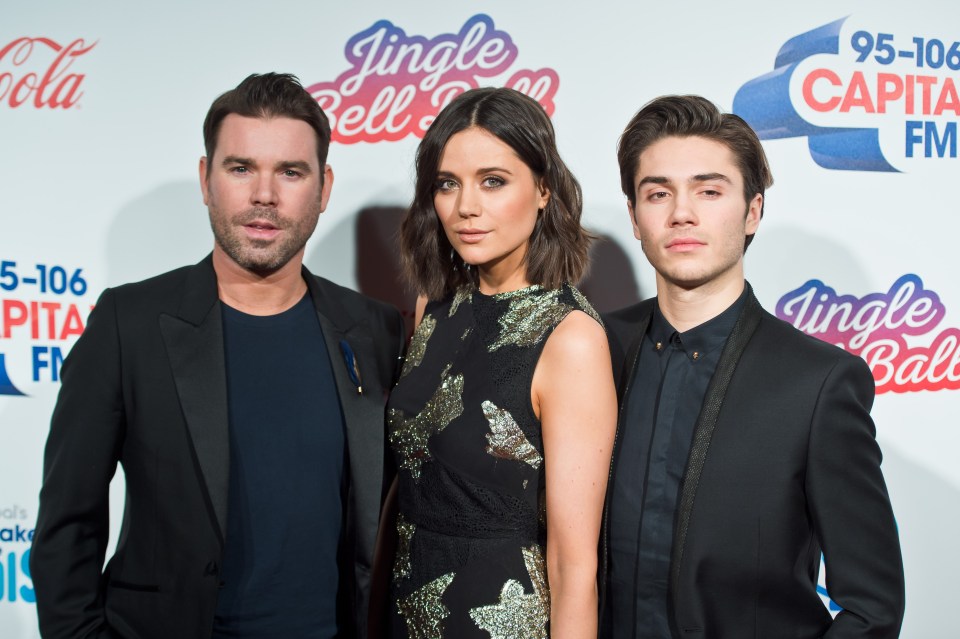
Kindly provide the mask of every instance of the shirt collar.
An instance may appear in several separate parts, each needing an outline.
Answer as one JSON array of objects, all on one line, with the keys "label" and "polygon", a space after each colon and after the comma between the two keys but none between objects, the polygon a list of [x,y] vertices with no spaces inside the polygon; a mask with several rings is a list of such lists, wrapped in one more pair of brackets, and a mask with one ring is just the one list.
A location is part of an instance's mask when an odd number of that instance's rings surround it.
[{"label": "shirt collar", "polygon": [[691,359],[697,361],[706,354],[723,347],[737,320],[744,306],[748,290],[746,286],[740,296],[725,310],[713,318],[682,333],[678,333],[662,314],[658,303],[654,309],[648,333],[651,341],[658,350],[665,349],[671,341]]}]

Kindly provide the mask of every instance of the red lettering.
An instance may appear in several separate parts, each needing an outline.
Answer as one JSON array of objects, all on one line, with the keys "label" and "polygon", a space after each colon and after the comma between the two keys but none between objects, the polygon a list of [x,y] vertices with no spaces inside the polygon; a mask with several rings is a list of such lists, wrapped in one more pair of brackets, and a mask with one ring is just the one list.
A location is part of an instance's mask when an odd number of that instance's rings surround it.
[{"label": "red lettering", "polygon": [[835,87],[843,86],[841,80],[837,74],[831,70],[822,68],[815,70],[806,76],[802,86],[802,94],[806,104],[815,111],[823,113],[835,109],[842,99],[838,96],[832,97],[825,101],[818,101],[814,94],[814,83],[821,79],[825,80],[831,85]]},{"label": "red lettering", "polygon": [[952,78],[946,78],[944,86],[934,110],[934,115],[941,115],[944,110],[950,110],[956,115],[960,116],[960,98]]},{"label": "red lettering", "polygon": [[903,93],[903,81],[897,74],[879,73],[877,79],[878,90],[877,93],[877,113],[886,113],[886,103],[900,98]]},{"label": "red lettering", "polygon": [[877,393],[894,392],[934,391],[960,388],[960,329],[949,328],[938,334],[931,345],[911,348],[900,338],[878,340],[867,346],[861,354],[873,372]]},{"label": "red lettering", "polygon": [[79,336],[83,331],[84,328],[83,321],[76,306],[71,304],[68,308],[67,313],[59,339],[63,340],[75,335]]},{"label": "red lettering", "polygon": [[916,76],[917,83],[921,85],[922,97],[922,114],[929,114],[931,111],[931,87],[937,82],[937,78],[934,76]]},{"label": "red lettering", "polygon": [[[23,326],[22,333],[29,331],[29,338],[33,340],[64,340],[81,335],[85,327],[86,318],[93,306],[80,308],[75,304],[47,301],[23,301],[4,298],[0,304],[0,339],[11,339],[16,327]],[[18,337],[27,335],[18,333]],[[65,310],[65,315],[59,312]]]},{"label": "red lettering", "polygon": [[8,339],[11,337],[11,327],[22,325],[27,322],[29,315],[27,305],[22,302],[15,300],[4,300],[2,316],[3,318],[3,338]]},{"label": "red lettering", "polygon": [[844,96],[840,109],[841,113],[848,113],[853,108],[863,108],[866,113],[875,113],[875,109],[862,72],[856,71],[851,78],[851,81]]},{"label": "red lettering", "polygon": [[[75,105],[82,95],[81,86],[86,74],[67,72],[77,59],[93,49],[97,42],[87,45],[83,39],[77,39],[65,46],[47,38],[18,38],[0,49],[0,62],[9,61],[14,69],[0,73],[0,102],[6,101],[11,108],[16,108],[31,100],[34,107],[39,108],[43,107],[68,109]],[[37,43],[57,53],[56,57],[48,64],[42,74],[34,70],[25,71],[22,75],[14,73],[34,58]]]},{"label": "red lettering", "polygon": [[906,75],[905,112],[908,116],[914,114],[914,75]]},{"label": "red lettering", "polygon": [[39,306],[46,312],[47,320],[47,328],[46,339],[56,339],[56,313],[61,309],[61,304],[57,302],[44,302]]}]

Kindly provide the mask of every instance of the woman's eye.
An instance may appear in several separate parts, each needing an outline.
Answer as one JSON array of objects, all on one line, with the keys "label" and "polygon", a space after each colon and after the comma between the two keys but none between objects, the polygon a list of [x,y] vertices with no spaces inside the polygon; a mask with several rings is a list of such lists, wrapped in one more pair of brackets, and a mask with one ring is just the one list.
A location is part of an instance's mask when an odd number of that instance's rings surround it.
[{"label": "woman's eye", "polygon": [[497,188],[503,186],[505,182],[502,178],[494,176],[489,176],[484,179],[482,183],[485,188]]},{"label": "woman's eye", "polygon": [[445,192],[454,190],[459,187],[455,180],[445,178],[437,180],[435,187],[437,191],[441,192]]}]

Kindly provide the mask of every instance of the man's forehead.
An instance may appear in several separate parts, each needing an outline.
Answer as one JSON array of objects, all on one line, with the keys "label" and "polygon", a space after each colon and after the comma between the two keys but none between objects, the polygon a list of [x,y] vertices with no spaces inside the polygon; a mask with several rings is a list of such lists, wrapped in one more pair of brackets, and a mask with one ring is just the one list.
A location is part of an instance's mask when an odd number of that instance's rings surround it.
[{"label": "man's forehead", "polygon": [[669,136],[656,141],[641,152],[638,161],[635,177],[635,183],[649,177],[664,178],[670,181],[684,181],[695,180],[698,176],[719,175],[726,177],[730,182],[741,182],[742,177],[734,155],[727,145],[715,140],[699,136]]},{"label": "man's forehead", "polygon": [[224,118],[218,132],[216,153],[221,156],[221,151],[231,154],[242,153],[273,154],[290,155],[289,160],[308,160],[316,157],[317,149],[316,133],[308,123],[302,120],[281,116],[252,117],[231,113]]}]

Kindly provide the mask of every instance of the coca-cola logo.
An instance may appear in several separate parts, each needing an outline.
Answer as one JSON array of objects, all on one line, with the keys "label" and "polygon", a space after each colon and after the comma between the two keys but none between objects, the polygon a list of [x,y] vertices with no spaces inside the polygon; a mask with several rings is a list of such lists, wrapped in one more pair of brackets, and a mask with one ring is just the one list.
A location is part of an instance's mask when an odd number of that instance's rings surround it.
[{"label": "coca-cola logo", "polygon": [[[459,94],[507,72],[516,59],[519,50],[508,33],[497,29],[489,16],[480,14],[469,19],[458,32],[439,35],[435,37],[410,36],[389,21],[381,20],[350,38],[345,46],[345,56],[351,67],[332,82],[319,82],[307,87],[330,118],[333,141],[349,144],[358,142],[395,141],[410,135],[421,137],[441,109]],[[537,70],[519,69],[502,84],[534,97],[551,116],[560,79],[554,70],[546,68]]]},{"label": "coca-cola logo", "polygon": [[840,295],[819,280],[810,280],[799,288],[784,295],[776,305],[776,315],[807,334],[837,345],[863,358],[870,367],[876,382],[877,393],[956,389],[960,388],[960,330],[948,327],[937,334],[929,345],[918,344],[919,336],[931,334],[943,319],[946,309],[935,292],[925,289],[918,275],[908,274],[899,278],[888,291],[869,294],[861,298],[850,295]]},{"label": "coca-cola logo", "polygon": [[95,47],[97,42],[88,44],[82,39],[76,39],[64,46],[51,39],[23,37],[14,40],[0,49],[0,104],[14,109],[26,104],[36,108],[69,109],[75,106],[83,93],[81,88],[86,74],[73,72],[71,68],[77,60]]}]

